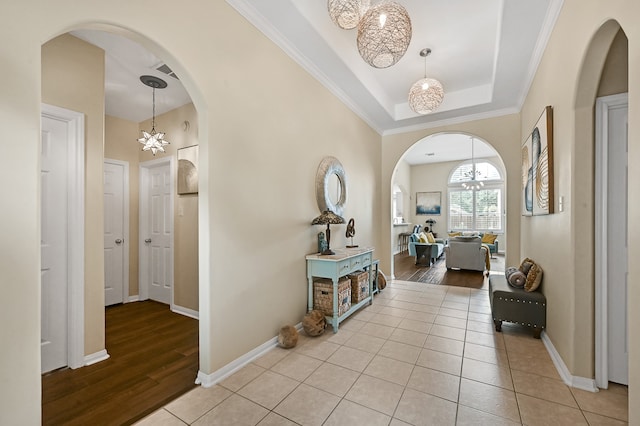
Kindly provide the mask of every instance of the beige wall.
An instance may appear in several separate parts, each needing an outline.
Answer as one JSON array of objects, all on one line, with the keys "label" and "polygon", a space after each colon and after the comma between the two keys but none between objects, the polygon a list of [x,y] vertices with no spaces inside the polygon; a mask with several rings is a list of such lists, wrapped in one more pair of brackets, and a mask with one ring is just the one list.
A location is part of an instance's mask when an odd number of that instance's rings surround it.
[{"label": "beige wall", "polygon": [[84,255],[85,291],[85,356],[105,349],[104,332],[104,257],[103,236],[104,232],[103,211],[103,146],[104,124],[104,51],[90,44],[69,35],[63,35],[42,45],[42,102],[85,113],[85,177],[85,251]]},{"label": "beige wall", "polygon": [[[198,312],[198,194],[192,194],[178,195],[176,183],[174,197],[174,304]],[[198,144],[198,119],[194,104],[190,103],[156,117],[156,130],[166,133],[165,139],[171,143],[165,147],[165,153],[159,152],[154,156],[150,151],[143,152],[139,143],[133,143],[138,137],[131,137],[130,143],[135,146],[136,153],[139,162],[170,156],[177,158],[177,149]],[[141,136],[141,130],[151,131],[151,119],[138,124],[137,132],[132,135]],[[177,177],[177,160],[172,174]],[[169,79],[167,83],[171,84],[173,80]]]},{"label": "beige wall", "polygon": [[602,73],[598,90],[598,97],[628,92],[628,40],[623,30],[620,30],[614,39],[607,56]]},{"label": "beige wall", "polygon": [[[639,20],[640,4],[621,1],[610,2],[582,1],[571,0],[565,3],[522,111],[522,135],[528,132],[546,104],[554,106],[554,162],[556,203],[559,195],[565,198],[565,211],[542,217],[524,218],[522,224],[522,255],[534,258],[544,267],[544,289],[548,302],[547,333],[571,373],[580,377],[593,378],[595,357],[594,344],[594,192],[593,115],[595,98],[609,49],[619,29],[615,22],[606,22],[606,18],[616,18],[629,38],[629,171],[632,175],[640,153],[636,143],[640,130],[636,120],[638,109],[632,98],[640,89],[640,79],[637,75],[640,57],[633,46],[640,42]],[[629,323],[630,347],[630,425],[640,421],[639,413],[633,404],[640,397],[636,388],[640,383],[640,371],[635,367],[638,363],[640,339],[636,338],[639,315],[636,310],[630,309]],[[626,72],[607,72],[605,82],[601,87],[601,92],[615,92],[626,83],[613,80],[625,78]],[[640,250],[636,242],[639,230],[632,220],[629,225],[630,259]],[[629,194],[629,217],[637,217],[640,212],[640,199],[631,187]],[[634,286],[629,286],[629,302],[632,307],[640,299],[640,295]],[[638,268],[637,263],[630,262],[629,276],[635,276]],[[623,40],[611,52],[619,58],[619,48]],[[556,251],[547,250],[556,246]]]},{"label": "beige wall", "polygon": [[[507,215],[506,223],[507,235],[505,241],[509,249],[506,254],[506,265],[519,264],[520,258],[519,246],[520,204],[520,121],[518,113],[504,116],[423,130],[399,134],[383,136],[383,158],[381,192],[383,205],[389,205],[391,190],[391,178],[393,171],[402,155],[413,145],[425,137],[441,133],[465,133],[479,137],[491,145],[498,153],[506,169],[506,183]],[[390,243],[383,241],[380,257],[383,270],[390,269]],[[412,208],[415,209],[415,193],[419,191],[416,181],[412,175]],[[437,220],[435,227],[438,233],[446,228],[446,219],[440,215],[441,220]],[[390,218],[387,216],[382,223],[383,233],[389,229]],[[412,222],[424,224],[423,216],[413,216]],[[443,198],[446,198],[446,182],[443,190]],[[448,177],[448,170],[444,175],[444,182]]]},{"label": "beige wall", "polygon": [[138,212],[139,200],[139,173],[138,158],[141,145],[136,140],[139,134],[138,123],[107,115],[105,119],[105,158],[129,162],[129,287],[128,296],[138,295],[138,249],[138,230],[139,216]]}]

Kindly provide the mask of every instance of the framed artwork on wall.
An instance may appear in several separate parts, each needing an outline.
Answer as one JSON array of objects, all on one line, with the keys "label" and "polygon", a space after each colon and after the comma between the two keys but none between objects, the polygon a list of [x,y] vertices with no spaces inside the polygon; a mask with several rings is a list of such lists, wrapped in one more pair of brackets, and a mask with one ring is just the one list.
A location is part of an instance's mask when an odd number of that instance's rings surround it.
[{"label": "framed artwork on wall", "polygon": [[554,213],[553,142],[553,108],[547,105],[522,147],[522,214],[526,216],[537,215],[544,215]]},{"label": "framed artwork on wall", "polygon": [[441,191],[435,191],[433,192],[416,192],[416,215],[441,215]]},{"label": "framed artwork on wall", "polygon": [[178,194],[182,195],[187,194],[198,194],[198,172],[197,168],[198,162],[198,144],[183,148],[177,149],[178,167],[177,186]]}]

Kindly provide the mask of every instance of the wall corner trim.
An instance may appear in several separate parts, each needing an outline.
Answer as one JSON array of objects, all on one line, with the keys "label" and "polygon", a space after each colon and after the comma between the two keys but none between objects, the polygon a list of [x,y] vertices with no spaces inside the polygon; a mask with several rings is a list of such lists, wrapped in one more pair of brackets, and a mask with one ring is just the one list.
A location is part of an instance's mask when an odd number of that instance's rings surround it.
[{"label": "wall corner trim", "polygon": [[89,366],[108,359],[110,356],[105,349],[102,350],[89,355],[84,356],[84,366]]},{"label": "wall corner trim", "polygon": [[541,336],[541,338],[559,374],[565,384],[571,387],[591,392],[599,392],[599,390],[594,379],[570,375],[569,370],[544,330]]},{"label": "wall corner trim", "polygon": [[199,312],[188,308],[177,305],[173,305],[170,310],[175,313],[199,320]]},{"label": "wall corner trim", "polygon": [[[277,335],[266,342],[257,347],[224,366],[211,374],[207,374],[199,370],[197,376],[195,383],[200,385],[206,389],[215,385],[239,370],[246,365],[263,355],[270,350],[277,346]],[[299,332],[302,328],[302,323],[298,323],[295,327]]]}]

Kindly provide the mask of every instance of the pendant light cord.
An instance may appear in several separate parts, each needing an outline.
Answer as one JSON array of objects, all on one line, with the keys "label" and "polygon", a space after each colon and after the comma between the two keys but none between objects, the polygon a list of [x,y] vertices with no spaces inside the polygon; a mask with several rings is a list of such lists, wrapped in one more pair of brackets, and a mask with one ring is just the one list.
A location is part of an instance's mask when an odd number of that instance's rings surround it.
[{"label": "pendant light cord", "polygon": [[153,86],[152,89],[152,106],[152,125],[151,134],[155,134],[156,133],[155,130],[155,86]]}]

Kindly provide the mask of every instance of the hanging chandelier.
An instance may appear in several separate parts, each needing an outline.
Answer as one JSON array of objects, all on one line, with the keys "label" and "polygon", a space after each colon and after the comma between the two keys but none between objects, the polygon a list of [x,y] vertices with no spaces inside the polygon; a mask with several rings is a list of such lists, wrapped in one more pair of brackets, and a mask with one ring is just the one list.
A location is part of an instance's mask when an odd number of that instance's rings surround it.
[{"label": "hanging chandelier", "polygon": [[474,155],[474,139],[475,138],[471,137],[472,153],[472,158],[471,169],[463,173],[463,176],[469,180],[467,182],[462,182],[461,186],[465,189],[470,190],[478,190],[484,187],[484,183],[479,179],[483,177],[480,171],[476,170],[476,165]]},{"label": "hanging chandelier", "polygon": [[164,139],[165,133],[161,132],[156,132],[155,127],[155,89],[162,89],[167,87],[167,83],[163,80],[154,76],[144,75],[140,77],[142,83],[152,88],[153,90],[152,100],[153,104],[153,110],[152,114],[151,131],[149,132],[142,130],[143,137],[137,140],[143,145],[142,151],[146,151],[151,150],[155,157],[156,151],[165,152],[164,146],[169,144],[170,142]]},{"label": "hanging chandelier", "polygon": [[362,17],[368,9],[370,4],[370,0],[327,0],[327,6],[330,17],[337,26],[343,29],[352,29],[356,27]]},{"label": "hanging chandelier", "polygon": [[411,20],[405,8],[399,4],[391,1],[384,1],[368,9],[358,24],[357,44],[359,53],[368,64],[376,68],[386,68],[395,64],[403,57],[411,41],[412,31]]},{"label": "hanging chandelier", "polygon": [[438,80],[431,78],[427,78],[426,73],[426,57],[431,54],[431,48],[425,48],[420,51],[420,56],[424,58],[425,66],[424,78],[421,79],[415,82],[410,89],[408,99],[409,105],[414,112],[424,115],[432,112],[439,107],[444,97],[444,90],[442,85]]}]

